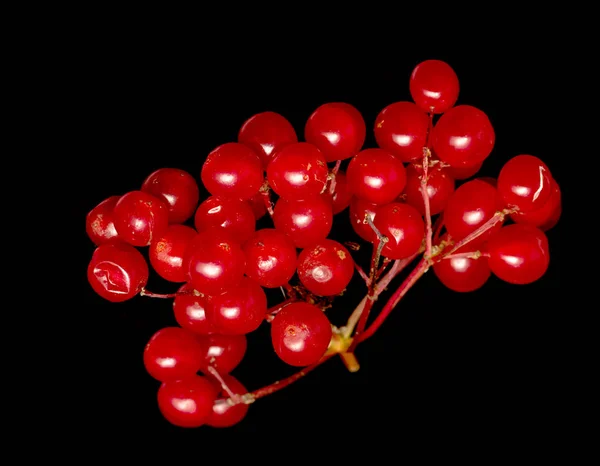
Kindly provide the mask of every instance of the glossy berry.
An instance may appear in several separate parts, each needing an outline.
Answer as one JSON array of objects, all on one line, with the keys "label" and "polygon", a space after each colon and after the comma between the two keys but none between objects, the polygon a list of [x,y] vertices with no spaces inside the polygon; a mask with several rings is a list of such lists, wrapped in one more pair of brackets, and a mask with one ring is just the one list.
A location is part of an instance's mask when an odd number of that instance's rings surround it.
[{"label": "glossy berry", "polygon": [[120,239],[134,246],[140,247],[149,246],[153,238],[161,235],[167,230],[169,223],[169,215],[167,206],[162,200],[152,195],[142,191],[131,191],[120,197],[113,209],[113,219],[115,227]]},{"label": "glossy berry", "polygon": [[131,299],[141,291],[148,281],[149,271],[147,263],[141,252],[132,246],[124,243],[106,243],[97,247],[93,253],[87,269],[87,278],[93,290],[103,298],[111,302],[121,302]]},{"label": "glossy berry", "polygon": [[267,179],[271,188],[281,197],[300,200],[316,196],[323,192],[327,183],[328,171],[327,163],[321,151],[314,145],[303,142],[289,144],[275,152],[267,168]]},{"label": "glossy berry", "polygon": [[143,355],[144,366],[149,374],[156,379],[162,382],[181,379],[195,375],[203,365],[203,352],[198,337],[191,332],[179,327],[165,327],[154,334],[146,344]]},{"label": "glossy berry", "polygon": [[197,232],[201,232],[214,228],[219,228],[224,230],[231,234],[234,239],[241,243],[247,240],[255,231],[256,219],[251,206],[247,201],[216,196],[210,196],[198,206],[194,216],[194,224]]},{"label": "glossy berry", "polygon": [[201,369],[204,373],[209,374],[208,367],[213,367],[221,374],[229,373],[238,366],[243,359],[247,349],[247,340],[245,335],[229,335],[214,334],[200,337],[199,338],[202,349],[203,363]]},{"label": "glossy berry", "polygon": [[267,210],[262,193],[259,192],[246,201],[251,208],[254,214],[256,221],[260,220],[267,212]]},{"label": "glossy berry", "polygon": [[490,155],[495,143],[495,132],[489,119],[484,112],[472,106],[466,105],[459,105],[451,109],[442,115],[432,130],[431,141],[433,148],[439,159],[452,166],[460,167],[473,166],[481,163]]},{"label": "glossy berry", "polygon": [[178,289],[179,294],[174,298],[173,305],[174,316],[178,324],[183,328],[200,335],[208,335],[214,333],[215,329],[212,323],[208,319],[206,313],[206,309],[211,296],[200,296],[192,292],[193,288],[188,282]]},{"label": "glossy berry", "polygon": [[165,419],[172,424],[179,427],[190,428],[195,428],[206,424],[212,415],[213,406],[219,394],[219,390],[209,378],[203,376],[196,375],[180,380],[163,382],[159,388],[157,397],[159,410]]},{"label": "glossy berry", "polygon": [[276,288],[287,284],[296,271],[296,264],[297,254],[295,245],[289,236],[278,230],[271,228],[264,228],[256,231],[248,241],[244,243],[243,248],[246,259],[246,275],[261,286],[267,288]]},{"label": "glossy berry", "polygon": [[298,257],[298,276],[301,282],[308,291],[318,296],[332,296],[337,295],[343,292],[350,282],[354,273],[354,262],[349,252],[343,245],[336,241],[329,239],[325,239],[315,245],[301,251]]},{"label": "glossy berry", "polygon": [[303,302],[295,302],[285,307],[276,314],[271,324],[271,337],[274,349],[279,358],[286,363],[293,366],[306,366],[316,363],[325,353],[329,345],[332,335],[331,325],[325,314],[316,306]]},{"label": "glossy berry", "polygon": [[[429,200],[430,211],[430,215],[435,215],[443,211],[447,203],[455,188],[455,182],[453,178],[449,176],[447,169],[436,165],[428,169],[427,191]],[[407,180],[404,192],[404,199],[406,203],[416,208],[421,215],[425,215],[425,207],[421,190],[422,175],[423,171],[421,165],[411,164],[406,167]]]},{"label": "glossy berry", "polygon": [[332,213],[335,215],[346,209],[349,205],[352,197],[352,193],[348,184],[345,172],[339,171],[336,175],[334,190],[333,196],[328,189],[323,193],[323,197],[331,203],[332,207]]},{"label": "glossy berry", "polygon": [[[213,405],[213,409],[211,414],[206,422],[208,426],[220,428],[230,427],[239,423],[244,419],[249,409],[249,405],[244,403],[239,403],[233,406],[228,403],[229,394],[217,381],[213,381],[214,385],[218,388],[219,392],[217,396],[217,399]],[[234,377],[228,374],[221,375],[227,387],[233,394],[242,395],[248,393],[246,387]]]},{"label": "glossy berry", "polygon": [[234,287],[229,289],[224,293],[217,296],[213,296],[209,303],[207,310],[208,317],[220,334],[229,335],[243,335],[252,332],[258,328],[264,319],[267,311],[267,300],[266,295],[262,287],[247,277],[243,277],[239,283]]},{"label": "glossy berry", "polygon": [[108,242],[118,240],[118,234],[114,225],[113,214],[113,210],[120,196],[111,196],[101,202],[90,211],[86,216],[86,233],[93,243],[97,246]]},{"label": "glossy berry", "polygon": [[456,180],[465,180],[472,177],[477,174],[480,170],[482,166],[483,162],[481,162],[474,165],[468,166],[464,166],[446,167],[446,170],[449,175]]},{"label": "glossy berry", "polygon": [[285,145],[298,142],[296,133],[291,123],[283,116],[277,113],[270,111],[266,111],[252,116],[243,123],[238,134],[238,142],[244,144],[250,148],[260,157],[263,168],[266,168],[274,152]]},{"label": "glossy berry", "polygon": [[172,168],[160,168],[149,175],[144,181],[142,185],[141,190],[155,196],[164,201],[167,206],[169,213],[169,223],[183,223],[189,219],[193,214],[199,202],[199,188],[195,179],[190,173],[180,169]]},{"label": "glossy berry", "polygon": [[489,256],[489,265],[492,273],[502,280],[512,284],[527,284],[535,282],[543,276],[548,269],[550,258],[547,236],[539,229],[528,225],[512,224],[503,227],[490,239],[487,245],[487,252]]},{"label": "glossy berry", "polygon": [[459,81],[457,75],[450,65],[443,61],[439,60],[427,60],[418,64],[414,69],[411,75],[409,83],[409,87],[411,95],[416,104],[422,109],[428,112],[432,112],[437,114],[442,113],[453,107],[458,98],[459,92]]},{"label": "glossy berry", "polygon": [[148,252],[150,263],[159,276],[168,281],[179,283],[187,281],[188,276],[188,272],[184,262],[186,251],[192,239],[196,237],[197,233],[194,229],[186,225],[172,224],[168,228],[162,235],[154,238],[150,245]]},{"label": "glossy berry", "polygon": [[304,134],[307,142],[313,144],[319,148],[328,162],[347,159],[353,156],[362,149],[366,136],[366,125],[361,113],[353,106],[346,103],[335,102],[323,104],[314,111],[306,122]]},{"label": "glossy berry", "polygon": [[560,218],[562,211],[561,191],[558,184],[555,180],[551,180],[552,190],[550,197],[541,207],[535,210],[527,212],[523,212],[519,211],[511,214],[510,217],[515,223],[531,225],[537,227],[543,231],[547,231],[555,226]]},{"label": "glossy berry", "polygon": [[505,205],[509,207],[516,207],[522,212],[527,212],[541,208],[550,197],[552,192],[552,178],[549,168],[537,157],[530,155],[518,155],[505,163],[498,176],[498,190]]},{"label": "glossy berry", "polygon": [[352,227],[356,234],[366,241],[370,242],[374,242],[376,238],[376,235],[370,225],[365,220],[365,216],[368,214],[372,221],[375,219],[378,206],[379,205],[354,197],[350,201],[349,212],[350,222]]},{"label": "glossy berry", "polygon": [[297,248],[303,248],[311,245],[327,237],[331,230],[333,223],[333,216],[331,203],[327,202],[321,195],[313,198],[304,200],[288,200],[281,198],[277,200],[274,209],[273,221],[276,228],[289,236]]},{"label": "glossy berry", "polygon": [[251,148],[239,143],[225,143],[209,153],[201,169],[201,179],[208,192],[213,195],[245,200],[249,199],[257,193],[263,184],[263,172],[262,163],[258,155]]},{"label": "glossy berry", "polygon": [[411,205],[395,202],[377,208],[374,224],[381,233],[388,238],[381,252],[382,256],[392,259],[403,259],[409,257],[418,252],[422,244],[425,232],[425,225],[420,213]]},{"label": "glossy berry", "polygon": [[423,156],[423,148],[426,144],[429,121],[428,114],[412,102],[401,101],[388,105],[376,116],[374,131],[375,138],[378,146],[405,162],[420,160]]},{"label": "glossy berry", "polygon": [[350,162],[346,171],[348,183],[354,196],[379,205],[391,202],[399,196],[406,184],[406,171],[401,161],[389,153],[381,149],[365,149],[356,155]]},{"label": "glossy berry", "polygon": [[199,292],[210,295],[222,293],[228,289],[236,287],[240,282],[243,276],[245,268],[245,256],[238,242],[233,239],[227,232],[213,229],[199,233],[191,242],[186,252],[186,257],[185,261],[187,265],[189,282]]}]

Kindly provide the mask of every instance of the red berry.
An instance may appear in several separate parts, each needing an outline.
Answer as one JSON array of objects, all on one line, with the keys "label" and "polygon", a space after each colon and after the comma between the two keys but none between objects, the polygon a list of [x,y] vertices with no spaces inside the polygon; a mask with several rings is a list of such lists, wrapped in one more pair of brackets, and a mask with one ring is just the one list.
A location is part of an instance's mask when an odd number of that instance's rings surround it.
[{"label": "red berry", "polygon": [[540,229],[527,225],[513,224],[505,226],[492,236],[487,245],[487,252],[489,256],[489,265],[492,273],[502,280],[512,284],[528,284],[536,281],[544,275],[549,265],[550,256],[547,237]]},{"label": "red berry", "polygon": [[406,182],[406,171],[401,161],[389,153],[381,149],[365,149],[356,155],[350,162],[346,171],[348,183],[354,196],[376,204],[386,204],[396,199],[404,189]]},{"label": "red berry", "polygon": [[[455,188],[455,182],[453,178],[449,176],[446,168],[435,166],[428,170],[427,192],[429,197],[430,215],[434,215],[443,211],[447,203]],[[423,215],[425,215],[425,207],[421,191],[421,180],[423,171],[421,165],[411,164],[406,167],[407,180],[404,192],[405,198],[405,202],[414,207]]]},{"label": "red berry", "polygon": [[333,223],[332,205],[321,196],[317,196],[306,200],[288,200],[281,198],[277,200],[274,209],[273,221],[276,228],[290,237],[297,248],[303,248],[311,245],[327,237],[331,230]]},{"label": "red berry", "polygon": [[242,247],[246,257],[246,275],[260,285],[266,288],[276,288],[287,284],[294,274],[296,270],[296,263],[297,255],[296,248],[290,237],[280,231],[270,228],[257,230],[253,235]]},{"label": "red berry", "polygon": [[332,207],[332,212],[334,215],[343,211],[349,206],[352,194],[348,185],[346,174],[339,170],[336,175],[334,191],[333,195],[331,195],[328,189],[323,193],[323,197],[331,203]]},{"label": "red berry", "polygon": [[337,295],[343,292],[350,282],[354,273],[354,262],[349,252],[343,245],[336,241],[329,239],[325,239],[315,245],[303,250],[298,257],[298,277],[307,290],[316,295],[321,296],[332,296]]},{"label": "red berry", "polygon": [[210,196],[199,205],[194,217],[194,224],[197,231],[200,232],[214,228],[222,228],[231,234],[234,239],[241,243],[245,241],[252,235],[255,230],[256,219],[252,208],[248,202],[237,199],[225,198],[217,196]]},{"label": "red berry", "polygon": [[213,334],[198,338],[202,347],[203,364],[200,370],[208,374],[209,373],[207,369],[209,366],[213,367],[221,374],[229,373],[238,366],[243,359],[247,349],[247,339],[245,335],[230,335]]},{"label": "red berry", "polygon": [[484,112],[472,106],[462,105],[453,108],[440,117],[432,131],[431,138],[432,146],[439,159],[452,166],[459,167],[473,166],[481,163],[490,155],[495,143],[495,132],[489,119]]},{"label": "red berry", "polygon": [[447,172],[453,179],[458,180],[464,180],[470,178],[479,172],[482,166],[483,162],[470,166],[466,166],[446,167]]},{"label": "red berry", "polygon": [[189,281],[194,288],[201,293],[210,295],[219,294],[231,288],[237,287],[243,276],[245,268],[245,256],[239,244],[226,231],[215,229],[200,232],[190,243],[184,260],[188,267]]},{"label": "red berry", "polygon": [[264,290],[256,283],[247,277],[243,277],[237,285],[224,293],[217,296],[213,296],[209,303],[207,315],[219,333],[227,335],[243,335],[252,332],[258,328],[266,316],[267,306],[267,299]]},{"label": "red berry", "polygon": [[118,234],[114,225],[113,214],[113,210],[120,196],[111,196],[101,202],[88,213],[86,217],[86,233],[93,243],[97,246],[108,242],[118,240]]},{"label": "red berry", "polygon": [[183,170],[174,168],[161,168],[150,174],[145,180],[142,185],[141,190],[155,196],[164,201],[167,206],[169,213],[169,223],[183,223],[189,219],[193,214],[199,202],[199,187],[194,177],[189,173]]},{"label": "red berry", "polygon": [[220,391],[209,378],[202,376],[195,375],[182,380],[171,381],[162,383],[159,389],[157,398],[159,410],[165,419],[172,424],[179,427],[192,428],[199,427],[205,424],[211,418],[214,403]]},{"label": "red berry", "polygon": [[249,199],[259,191],[264,181],[262,163],[258,155],[251,149],[241,143],[225,143],[209,153],[201,169],[201,179],[208,192],[213,195],[245,200]]},{"label": "red berry", "polygon": [[550,197],[552,192],[552,178],[549,168],[537,157],[530,155],[518,155],[505,163],[498,177],[498,190],[505,204],[509,207],[516,207],[522,212],[527,212],[541,208]]},{"label": "red berry", "polygon": [[[205,423],[210,426],[220,428],[230,427],[237,424],[242,421],[245,417],[249,408],[249,404],[241,403],[232,406],[227,401],[229,393],[221,387],[220,383],[214,381],[215,386],[219,389],[218,397],[214,404],[212,413]],[[234,377],[228,374],[223,374],[221,377],[231,392],[238,395],[243,395],[248,393],[247,389]]]},{"label": "red berry", "polygon": [[168,228],[162,235],[155,237],[151,243],[148,251],[150,263],[159,276],[166,280],[173,282],[180,283],[187,281],[187,269],[184,263],[185,255],[187,248],[197,233],[194,229],[188,226],[177,224],[172,224]]},{"label": "red berry", "polygon": [[173,305],[174,315],[177,322],[181,327],[200,335],[208,335],[214,333],[215,330],[212,324],[208,319],[206,315],[206,310],[210,297],[207,295],[203,296],[199,296],[192,292],[183,294],[194,289],[189,283],[185,283],[178,291],[182,294],[178,294],[173,301]]},{"label": "red berry", "polygon": [[267,111],[254,115],[244,122],[238,134],[238,142],[243,144],[251,148],[260,157],[263,168],[266,168],[274,152],[285,145],[298,142],[296,133],[292,125],[286,118],[279,114],[271,111]]},{"label": "red berry", "polygon": [[425,225],[420,213],[411,205],[395,202],[377,208],[374,224],[382,235],[386,236],[388,240],[382,248],[382,256],[392,259],[401,259],[409,257],[418,252],[422,244],[425,232]]},{"label": "red berry", "polygon": [[254,214],[256,221],[260,220],[267,212],[267,210],[262,193],[259,192],[246,201],[251,208]]},{"label": "red berry", "polygon": [[366,136],[366,124],[360,112],[351,104],[337,102],[323,104],[314,111],[308,119],[305,126],[305,140],[319,148],[328,162],[347,159],[359,152],[363,146]]},{"label": "red berry", "polygon": [[543,231],[547,231],[555,226],[561,216],[562,210],[561,192],[558,184],[553,178],[551,181],[552,191],[547,201],[538,209],[532,211],[524,212],[518,211],[510,215],[511,218],[515,223],[531,225],[539,228]]},{"label": "red berry", "polygon": [[437,114],[442,113],[453,107],[458,98],[459,92],[459,80],[454,70],[445,62],[438,60],[426,60],[417,65],[412,72],[409,83],[410,92],[413,99],[420,108],[428,112],[432,112]]},{"label": "red berry", "polygon": [[271,324],[271,337],[274,349],[279,358],[286,363],[293,366],[306,366],[316,363],[325,353],[329,345],[332,335],[331,325],[324,312],[316,306],[303,302],[295,302],[285,307],[276,314]]},{"label": "red berry", "polygon": [[365,220],[365,216],[368,214],[372,221],[374,221],[378,205],[355,197],[350,200],[349,213],[351,225],[356,234],[366,241],[370,242],[374,242],[376,238],[376,235],[370,225]]},{"label": "red berry", "polygon": [[163,201],[152,195],[142,191],[132,191],[120,197],[113,210],[113,217],[115,227],[120,239],[134,246],[142,247],[149,246],[153,238],[162,234],[167,230],[169,223],[169,215],[167,206]]},{"label": "red berry", "polygon": [[156,379],[162,382],[181,379],[195,375],[203,365],[203,349],[197,336],[191,332],[179,327],[165,327],[154,334],[146,344],[143,355],[144,366],[149,374]]},{"label": "red berry", "polygon": [[328,172],[327,162],[321,151],[314,145],[303,142],[289,144],[275,152],[267,168],[267,179],[271,188],[281,197],[300,200],[315,196],[324,191],[327,182]]},{"label": "red berry", "polygon": [[390,104],[381,111],[375,121],[374,134],[378,146],[405,162],[420,160],[423,156],[423,148],[426,144],[427,135],[429,124],[429,118],[426,112],[413,103],[404,101]]},{"label": "red berry", "polygon": [[99,246],[95,249],[87,269],[87,279],[94,291],[103,298],[112,302],[122,302],[132,298],[140,292],[148,281],[149,271],[147,263],[141,252],[129,244],[119,243],[107,243]]}]

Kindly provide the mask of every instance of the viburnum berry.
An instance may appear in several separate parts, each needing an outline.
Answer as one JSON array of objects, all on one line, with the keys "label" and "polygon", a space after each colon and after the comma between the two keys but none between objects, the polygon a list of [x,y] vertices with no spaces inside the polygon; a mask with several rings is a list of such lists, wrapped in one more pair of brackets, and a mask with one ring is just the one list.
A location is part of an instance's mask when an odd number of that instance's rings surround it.
[{"label": "viburnum berry", "polygon": [[184,263],[186,251],[193,238],[195,238],[197,234],[196,230],[188,226],[179,224],[171,224],[162,235],[153,238],[148,251],[150,263],[159,276],[168,281],[179,283],[187,282],[188,277],[188,271]]},{"label": "viburnum berry", "polygon": [[549,169],[546,164],[537,157],[524,154],[512,158],[504,164],[498,176],[498,190],[505,204],[510,208],[515,207],[522,212],[527,212],[541,208],[550,197],[552,192],[552,177]]},{"label": "viburnum berry", "polygon": [[451,176],[455,180],[465,180],[472,177],[479,172],[484,162],[481,162],[476,164],[468,166],[450,166],[446,167],[446,170],[449,176]]},{"label": "viburnum berry", "polygon": [[410,78],[409,87],[412,98],[419,107],[428,112],[432,112],[437,114],[442,113],[453,107],[458,98],[459,92],[459,81],[455,71],[448,63],[440,60],[425,60],[417,65],[412,72]]},{"label": "viburnum berry", "polygon": [[213,367],[221,374],[229,373],[238,366],[243,359],[247,349],[247,339],[245,335],[233,335],[211,334],[212,335],[199,336],[198,339],[202,348],[202,365],[200,369],[204,373],[209,374],[208,367]]},{"label": "viburnum berry", "polygon": [[207,335],[215,333],[215,329],[211,321],[209,321],[206,315],[206,309],[211,296],[205,295],[199,295],[195,293],[190,283],[187,283],[180,287],[177,294],[174,299],[173,304],[174,317],[179,325],[183,328],[200,335]]},{"label": "viburnum berry", "polygon": [[212,380],[204,376],[194,375],[184,379],[166,382],[162,383],[158,391],[157,398],[159,410],[165,419],[172,424],[179,427],[190,428],[194,428],[199,427],[207,423],[212,416],[214,403],[219,395],[219,390],[212,381]]},{"label": "viburnum berry", "polygon": [[118,234],[114,225],[113,214],[113,210],[120,196],[111,196],[101,202],[88,213],[86,217],[86,232],[88,236],[95,245],[99,245],[110,241],[114,241],[118,240]]},{"label": "viburnum berry", "polygon": [[175,168],[160,168],[149,175],[144,181],[142,185],[141,190],[155,196],[164,201],[167,206],[169,213],[169,223],[183,223],[189,219],[193,214],[199,202],[199,188],[195,178],[187,171]]},{"label": "viburnum berry", "polygon": [[418,252],[421,246],[425,232],[425,225],[421,215],[412,205],[395,202],[377,208],[375,218],[373,223],[377,228],[388,240],[383,247],[381,252],[382,256],[392,259],[402,259],[407,258]]},{"label": "viburnum berry", "polygon": [[[232,405],[227,402],[230,394],[224,390],[219,382],[213,381],[214,385],[218,388],[219,392],[216,400],[213,405],[213,410],[206,423],[208,425],[212,427],[222,428],[234,426],[244,419],[249,409],[249,405],[244,403],[240,403]],[[237,379],[231,375],[227,374],[222,374],[221,376],[227,387],[234,395],[243,395],[247,393],[245,386]]]},{"label": "viburnum berry", "polygon": [[294,243],[290,237],[277,229],[265,228],[256,231],[249,240],[244,243],[243,248],[246,259],[246,275],[261,286],[267,288],[275,288],[286,285],[296,271],[297,252]]},{"label": "viburnum berry", "polygon": [[254,213],[251,206],[248,202],[237,199],[225,198],[217,196],[210,196],[198,206],[194,216],[194,224],[197,232],[201,232],[214,228],[221,228],[227,231],[235,239],[241,244],[249,238],[255,230],[256,220]]},{"label": "viburnum berry", "polygon": [[535,210],[526,212],[518,211],[511,214],[510,217],[515,223],[531,225],[539,228],[543,231],[547,231],[554,227],[560,218],[562,211],[561,191],[558,183],[553,179],[551,181],[552,191],[547,201],[539,208]]},{"label": "viburnum berry", "polygon": [[315,243],[327,237],[331,231],[333,223],[333,215],[331,203],[326,200],[321,196],[317,196],[312,198],[303,200],[290,200],[282,198],[278,199],[274,208],[273,221],[276,228],[289,236],[297,248],[303,248]]},{"label": "viburnum berry", "polygon": [[[429,200],[430,215],[434,215],[438,214],[444,210],[448,201],[455,189],[455,181],[449,174],[446,167],[440,167],[436,165],[428,170],[427,183],[427,192]],[[405,202],[418,210],[421,215],[425,215],[425,206],[421,190],[422,184],[421,185],[423,171],[422,166],[415,164],[409,164],[406,168],[406,184],[403,194]]]},{"label": "viburnum berry", "polygon": [[142,191],[132,191],[121,196],[115,205],[113,211],[113,219],[115,227],[120,239],[134,246],[142,247],[149,246],[153,238],[162,234],[167,230],[169,223],[169,213],[166,204],[160,199],[155,196]]},{"label": "viburnum berry", "polygon": [[333,296],[342,293],[352,279],[355,269],[353,260],[348,249],[338,242],[330,239],[325,239],[310,247],[302,250],[298,257],[298,265],[297,267],[299,279],[306,289],[318,296]]}]

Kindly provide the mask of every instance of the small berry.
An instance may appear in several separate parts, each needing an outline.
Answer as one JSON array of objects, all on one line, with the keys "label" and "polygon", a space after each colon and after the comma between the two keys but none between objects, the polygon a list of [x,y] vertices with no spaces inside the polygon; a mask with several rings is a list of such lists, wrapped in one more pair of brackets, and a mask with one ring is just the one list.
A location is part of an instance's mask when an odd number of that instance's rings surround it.
[{"label": "small berry", "polygon": [[158,391],[157,399],[160,412],[167,421],[176,426],[187,428],[195,428],[206,424],[211,417],[213,410],[213,406],[219,394],[219,390],[208,377],[194,375],[187,378],[180,380],[166,382],[162,383]]},{"label": "small berry", "polygon": [[142,185],[141,190],[157,197],[166,203],[169,213],[169,223],[181,224],[188,220],[193,214],[199,202],[199,188],[196,180],[191,174],[183,170],[174,168],[161,168],[150,174],[144,181]]}]

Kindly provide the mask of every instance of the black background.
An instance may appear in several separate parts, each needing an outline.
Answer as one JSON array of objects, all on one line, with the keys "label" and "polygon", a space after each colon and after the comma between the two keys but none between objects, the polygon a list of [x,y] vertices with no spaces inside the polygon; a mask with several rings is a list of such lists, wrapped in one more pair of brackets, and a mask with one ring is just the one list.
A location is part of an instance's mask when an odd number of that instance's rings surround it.
[{"label": "black background", "polygon": [[[561,300],[562,222],[548,233],[552,257],[548,273],[538,282],[525,286],[508,285],[492,277],[481,291],[461,295],[445,289],[430,271],[407,295],[377,334],[356,351],[362,370],[351,375],[336,358],[295,384],[250,406],[246,420],[231,429],[178,429],[164,422],[156,406],[158,383],[145,373],[142,361],[143,346],[156,330],[175,323],[169,301],[139,297],[125,303],[111,304],[93,293],[84,274],[94,247],[84,232],[85,214],[106,197],[139,188],[147,174],[163,166],[187,169],[198,180],[204,158],[215,146],[235,140],[241,123],[257,112],[272,110],[289,118],[301,139],[305,120],[321,103],[339,101],[354,104],[364,115],[368,130],[365,147],[375,147],[371,128],[378,112],[392,102],[410,99],[408,82],[411,71],[422,59],[445,59],[457,72],[461,88],[458,104],[474,105],[488,114],[496,131],[496,147],[479,174],[496,177],[504,161],[523,152],[537,155],[545,161],[562,187],[564,182],[555,137],[561,128],[546,90],[562,86],[556,58],[540,41],[527,41],[482,53],[476,42],[453,49],[381,46],[374,40],[349,46],[335,39],[296,48],[272,39],[246,45],[242,37],[229,50],[215,34],[210,43],[160,31],[148,34],[118,28],[98,29],[98,34],[86,34],[72,55],[72,70],[65,84],[73,98],[73,129],[81,142],[74,168],[86,175],[79,180],[78,196],[72,200],[72,218],[76,225],[74,248],[80,298],[72,308],[85,327],[77,347],[82,359],[79,371],[81,404],[75,410],[75,430],[98,429],[100,433],[86,439],[108,446],[123,439],[217,442],[250,436],[265,439],[276,437],[323,436],[349,429],[369,433],[412,431],[429,435],[436,429],[471,434],[509,424],[514,437],[554,424],[558,408],[547,409],[556,395],[565,339],[557,306]],[[266,324],[250,336],[247,356],[234,373],[251,391],[295,372],[276,359],[271,348]],[[358,279],[330,313],[333,322],[341,324],[365,292]],[[338,216],[332,238],[357,241],[347,222],[347,210]],[[178,287],[151,276],[148,288],[158,292],[172,292]],[[268,295],[274,304],[279,296]]]}]

